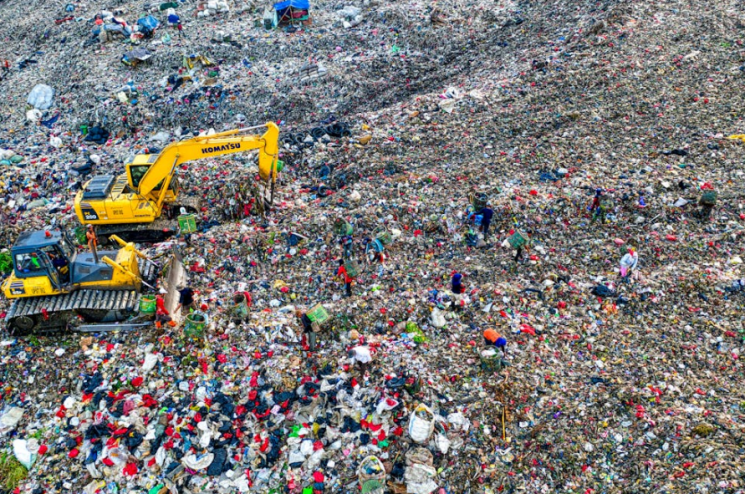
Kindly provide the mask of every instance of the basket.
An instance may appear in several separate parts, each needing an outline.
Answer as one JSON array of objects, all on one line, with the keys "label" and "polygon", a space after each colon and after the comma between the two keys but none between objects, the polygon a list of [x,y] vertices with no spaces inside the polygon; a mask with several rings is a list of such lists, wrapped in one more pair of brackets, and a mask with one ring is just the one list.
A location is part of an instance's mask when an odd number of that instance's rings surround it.
[{"label": "basket", "polygon": [[380,228],[375,231],[374,235],[377,240],[384,245],[389,245],[392,241],[392,237],[390,233],[384,228]]},{"label": "basket", "polygon": [[407,378],[404,386],[404,390],[412,396],[418,394],[421,390],[422,380],[418,377],[411,376]]},{"label": "basket", "polygon": [[230,308],[231,315],[235,318],[244,318],[248,316],[248,306],[246,296],[242,293],[235,293],[233,297],[232,304]]},{"label": "basket", "polygon": [[353,228],[351,224],[340,218],[334,221],[334,231],[339,235],[351,235],[353,232]]},{"label": "basket", "polygon": [[528,244],[530,240],[527,234],[517,230],[513,235],[509,237],[508,242],[512,248],[517,249],[524,246]]},{"label": "basket", "polygon": [[488,196],[482,192],[478,194],[471,195],[470,202],[473,207],[475,211],[479,211],[488,205]]},{"label": "basket", "polygon": [[480,369],[484,372],[489,373],[500,372],[504,367],[504,363],[501,357],[500,352],[492,349],[483,349],[478,351],[480,362]]},{"label": "basket", "polygon": [[368,456],[362,460],[358,469],[358,480],[363,494],[382,494],[385,490],[385,486],[386,474],[384,465],[380,459],[375,456]]},{"label": "basket", "polygon": [[156,301],[154,296],[150,295],[143,295],[140,300],[139,307],[139,312],[142,314],[154,314],[156,311]]},{"label": "basket", "polygon": [[87,243],[86,233],[85,228],[84,226],[79,226],[74,229],[74,236],[76,240],[79,245],[86,245]]},{"label": "basket", "polygon": [[6,274],[10,273],[13,269],[13,262],[10,253],[6,252],[2,252],[0,255],[0,273]]},{"label": "basket", "polygon": [[190,313],[186,318],[184,328],[184,336],[191,338],[202,338],[204,335],[204,331],[206,324],[206,319],[203,314],[195,313]]},{"label": "basket", "polygon": [[188,234],[193,233],[197,231],[196,224],[196,219],[195,215],[191,214],[187,214],[178,216],[178,223],[180,231],[184,234]]}]

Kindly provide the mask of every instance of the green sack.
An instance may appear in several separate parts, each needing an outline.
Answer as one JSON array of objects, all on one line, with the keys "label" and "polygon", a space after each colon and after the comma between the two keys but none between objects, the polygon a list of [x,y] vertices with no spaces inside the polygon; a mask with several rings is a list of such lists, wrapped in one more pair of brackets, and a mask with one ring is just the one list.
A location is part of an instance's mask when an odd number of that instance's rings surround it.
[{"label": "green sack", "polygon": [[515,231],[515,232],[508,240],[511,247],[515,249],[525,246],[529,242],[529,238],[526,234],[519,231]]},{"label": "green sack", "polygon": [[311,322],[321,325],[328,321],[330,317],[328,313],[322,304],[318,304],[308,311],[306,315]]},{"label": "green sack", "polygon": [[406,332],[411,335],[411,337],[415,343],[420,344],[429,342],[429,340],[421,329],[413,322],[407,322],[406,327]]},{"label": "green sack", "polygon": [[6,274],[11,272],[13,268],[12,258],[9,252],[2,252],[0,255],[0,273]]},{"label": "green sack", "polygon": [[87,241],[85,227],[81,226],[79,226],[75,228],[74,232],[74,236],[76,240],[79,245],[86,245]]},{"label": "green sack", "polygon": [[713,206],[717,203],[717,193],[714,191],[707,191],[702,194],[700,201],[701,205]]},{"label": "green sack", "polygon": [[187,214],[178,216],[178,222],[180,231],[184,234],[188,234],[193,233],[197,231],[196,223],[196,219],[195,215],[191,214]]},{"label": "green sack", "polygon": [[346,270],[349,277],[353,278],[357,277],[359,273],[359,269],[357,263],[350,259],[346,261],[345,260],[344,266]]}]

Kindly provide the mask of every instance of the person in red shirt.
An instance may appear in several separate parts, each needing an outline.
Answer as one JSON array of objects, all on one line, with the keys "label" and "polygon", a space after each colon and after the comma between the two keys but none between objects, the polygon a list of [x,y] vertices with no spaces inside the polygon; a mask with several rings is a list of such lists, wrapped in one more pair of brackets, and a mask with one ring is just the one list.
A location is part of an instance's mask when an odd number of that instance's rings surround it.
[{"label": "person in red shirt", "polygon": [[336,273],[337,276],[341,277],[344,283],[345,283],[346,295],[348,297],[352,296],[351,288],[351,284],[353,280],[353,278],[349,276],[346,269],[344,265],[344,260],[340,258],[339,263],[339,267]]},{"label": "person in red shirt", "polygon": [[156,306],[155,323],[157,328],[161,329],[163,321],[164,322],[168,323],[172,322],[169,311],[166,309],[163,296],[159,293],[156,297]]}]

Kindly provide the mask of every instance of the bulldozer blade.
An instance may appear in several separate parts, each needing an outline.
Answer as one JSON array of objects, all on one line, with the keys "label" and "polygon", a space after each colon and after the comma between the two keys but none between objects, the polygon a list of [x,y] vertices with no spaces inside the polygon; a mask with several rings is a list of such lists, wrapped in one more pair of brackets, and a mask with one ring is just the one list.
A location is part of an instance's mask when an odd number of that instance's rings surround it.
[{"label": "bulldozer blade", "polygon": [[165,288],[167,292],[164,298],[165,306],[174,321],[178,323],[180,314],[176,314],[175,311],[179,301],[179,293],[177,288],[181,284],[185,284],[187,280],[187,273],[183,266],[182,256],[178,251],[174,249],[165,269],[166,273],[165,280],[162,280],[161,285]]}]

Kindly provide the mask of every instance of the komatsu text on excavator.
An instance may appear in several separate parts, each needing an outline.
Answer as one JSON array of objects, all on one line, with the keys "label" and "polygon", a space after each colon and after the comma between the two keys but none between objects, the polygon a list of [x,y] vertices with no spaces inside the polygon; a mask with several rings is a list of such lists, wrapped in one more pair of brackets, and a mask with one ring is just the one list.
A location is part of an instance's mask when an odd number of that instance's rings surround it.
[{"label": "komatsu text on excavator", "polygon": [[98,176],[89,181],[75,197],[75,211],[81,223],[97,225],[97,233],[104,241],[113,234],[132,242],[156,242],[164,240],[178,231],[175,217],[183,208],[188,214],[199,211],[198,198],[180,196],[177,175],[178,165],[191,161],[257,149],[259,153],[259,173],[262,180],[274,184],[278,170],[278,146],[279,130],[276,124],[269,122],[263,135],[252,135],[247,132],[264,126],[233,130],[206,136],[201,136],[169,144],[157,155],[137,155],[131,163],[127,164],[125,174],[119,176],[107,175]]}]

